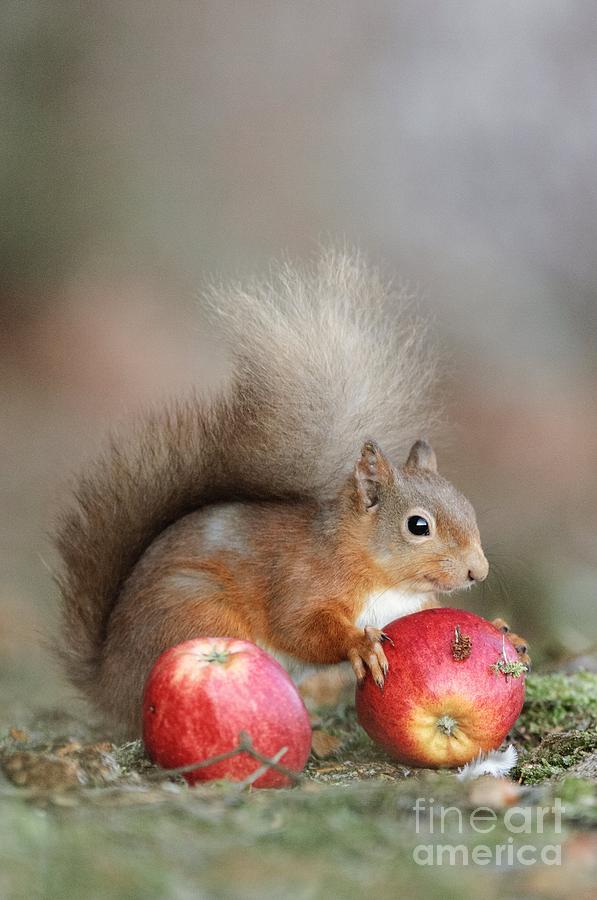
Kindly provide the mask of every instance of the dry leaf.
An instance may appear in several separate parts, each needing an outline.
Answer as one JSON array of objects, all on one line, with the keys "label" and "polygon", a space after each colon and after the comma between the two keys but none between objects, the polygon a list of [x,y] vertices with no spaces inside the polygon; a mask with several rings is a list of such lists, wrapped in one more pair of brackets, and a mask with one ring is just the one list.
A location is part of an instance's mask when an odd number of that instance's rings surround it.
[{"label": "dry leaf", "polygon": [[341,745],[341,739],[323,730],[315,730],[312,736],[312,751],[318,758],[323,759],[327,758],[340,749]]}]

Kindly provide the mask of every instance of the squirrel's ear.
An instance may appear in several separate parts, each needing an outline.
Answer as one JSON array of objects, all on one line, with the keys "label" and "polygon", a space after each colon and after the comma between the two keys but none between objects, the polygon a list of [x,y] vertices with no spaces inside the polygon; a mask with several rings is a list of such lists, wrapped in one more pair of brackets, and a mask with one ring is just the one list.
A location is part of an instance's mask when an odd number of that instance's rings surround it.
[{"label": "squirrel's ear", "polygon": [[381,485],[390,481],[392,477],[392,467],[377,444],[372,441],[367,441],[363,446],[360,457],[355,466],[354,476],[358,497],[363,508],[370,511],[376,509],[379,503],[379,489]]},{"label": "squirrel's ear", "polygon": [[418,440],[413,445],[409,453],[405,466],[412,469],[416,468],[421,469],[425,469],[433,472],[437,472],[437,461],[435,453],[430,445],[425,440]]}]

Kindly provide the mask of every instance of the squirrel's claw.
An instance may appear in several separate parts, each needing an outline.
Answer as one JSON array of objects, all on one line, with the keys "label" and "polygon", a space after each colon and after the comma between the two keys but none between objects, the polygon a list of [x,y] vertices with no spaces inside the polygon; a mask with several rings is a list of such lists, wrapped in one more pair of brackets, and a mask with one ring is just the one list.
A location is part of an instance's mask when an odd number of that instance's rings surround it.
[{"label": "squirrel's claw", "polygon": [[349,653],[349,660],[353,669],[359,688],[364,683],[366,672],[365,666],[357,650],[354,650]]},{"label": "squirrel's claw", "polygon": [[532,667],[531,660],[528,651],[528,645],[523,639],[516,635],[510,634],[510,639],[514,645],[519,658],[519,661],[525,664],[527,669],[527,673],[531,671]]},{"label": "squirrel's claw", "polygon": [[368,668],[375,682],[382,690],[389,667],[387,659],[382,646],[383,632],[379,629],[368,625],[364,630],[363,636],[349,652],[348,657],[356,677],[359,687],[363,682]]},{"label": "squirrel's claw", "polygon": [[528,673],[532,670],[531,661],[528,650],[528,642],[520,636],[512,632],[509,625],[502,618],[495,618],[492,623],[499,630],[504,634],[507,634],[509,640],[513,645],[518,655],[520,662],[526,665]]}]

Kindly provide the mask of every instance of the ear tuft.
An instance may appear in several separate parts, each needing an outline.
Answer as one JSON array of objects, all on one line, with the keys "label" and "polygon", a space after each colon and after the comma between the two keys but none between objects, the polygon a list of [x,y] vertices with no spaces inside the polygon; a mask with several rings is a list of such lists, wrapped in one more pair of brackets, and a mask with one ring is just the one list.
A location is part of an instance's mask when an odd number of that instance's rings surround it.
[{"label": "ear tuft", "polygon": [[366,510],[373,511],[379,504],[380,485],[389,482],[392,476],[392,468],[378,444],[373,441],[366,441],[362,448],[361,455],[355,466],[354,477],[358,496],[362,506]]},{"label": "ear tuft", "polygon": [[423,469],[437,473],[437,461],[435,453],[430,445],[425,440],[418,440],[413,444],[408,457],[405,466],[410,469]]}]

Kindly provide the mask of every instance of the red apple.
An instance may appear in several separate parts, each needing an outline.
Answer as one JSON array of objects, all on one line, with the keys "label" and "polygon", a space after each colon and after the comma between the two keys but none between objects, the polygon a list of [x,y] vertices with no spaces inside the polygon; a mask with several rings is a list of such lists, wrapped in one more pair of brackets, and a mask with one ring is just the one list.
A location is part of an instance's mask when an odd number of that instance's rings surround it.
[{"label": "red apple", "polygon": [[[398,760],[407,765],[437,768],[458,766],[468,762],[480,752],[497,749],[520,714],[524,698],[524,674],[516,678],[492,667],[518,661],[516,650],[502,632],[481,617],[459,609],[442,608],[425,610],[397,619],[385,627],[384,631],[393,642],[384,642],[389,669],[382,691],[368,674],[362,687],[356,689],[356,704],[359,721],[368,734]],[[459,648],[453,647],[457,629],[460,634]]]},{"label": "red apple", "polygon": [[[279,760],[281,765],[298,773],[304,768],[311,746],[311,726],[304,704],[288,674],[275,659],[252,643],[244,640],[205,637],[187,641],[171,648],[161,655],[153,667],[146,684],[143,705],[143,737],[150,759],[164,768],[175,768],[204,760],[233,749],[239,744],[239,736],[243,731],[249,736],[255,749],[270,759],[284,747],[288,749]],[[227,760],[184,774],[189,783],[215,779],[244,780],[263,764],[244,751]],[[256,780],[254,787],[284,787],[291,782],[287,776],[271,768]]]}]

